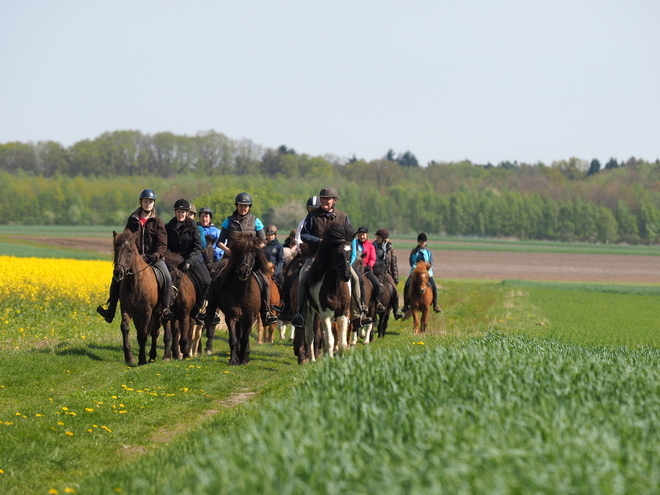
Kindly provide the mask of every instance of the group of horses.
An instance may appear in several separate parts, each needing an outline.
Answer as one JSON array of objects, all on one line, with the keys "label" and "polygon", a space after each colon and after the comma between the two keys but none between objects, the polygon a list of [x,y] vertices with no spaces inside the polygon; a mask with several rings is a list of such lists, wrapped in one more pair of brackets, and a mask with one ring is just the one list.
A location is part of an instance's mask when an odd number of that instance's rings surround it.
[{"label": "group of horses", "polygon": [[[201,346],[202,330],[206,330],[207,339],[206,352],[211,355],[215,328],[211,320],[217,309],[223,313],[229,336],[230,365],[248,364],[250,357],[250,334],[255,323],[260,323],[261,289],[255,272],[260,270],[271,287],[271,305],[279,301],[280,291],[272,276],[272,266],[268,262],[257,238],[249,233],[237,233],[232,240],[232,249],[223,268],[213,273],[204,322],[194,320],[192,315],[196,299],[195,286],[183,268],[185,264],[179,255],[167,252],[166,259],[175,289],[170,308],[174,317],[172,321],[163,322],[165,351],[163,359],[180,359],[197,355]],[[294,331],[294,351],[300,363],[314,361],[322,352],[331,357],[336,351],[342,352],[358,342],[358,333],[367,343],[373,338],[370,325],[365,329],[352,329],[350,304],[351,298],[351,244],[356,232],[348,225],[331,224],[326,231],[307,278],[304,309],[305,328]],[[135,325],[139,347],[138,364],[147,364],[146,341],[151,338],[149,361],[157,358],[157,341],[160,333],[162,309],[157,268],[150,267],[137,250],[134,234],[126,232],[113,234],[114,254],[113,277],[120,285],[121,328],[125,361],[132,366],[135,362],[130,343],[130,321]],[[431,293],[428,284],[428,266],[419,265],[411,275],[410,310],[406,317],[413,315],[415,332],[426,331]],[[370,283],[365,281],[365,299],[368,303],[368,314],[375,323],[378,337],[384,338],[392,305],[393,290],[386,282],[381,267],[374,270],[383,287],[381,302],[387,310],[381,314],[376,312],[377,303]],[[259,342],[271,341],[275,324],[264,329],[260,325]],[[297,284],[290,289],[292,307],[296,308]],[[422,311],[421,327],[417,314]],[[280,321],[281,326],[288,322]]]}]

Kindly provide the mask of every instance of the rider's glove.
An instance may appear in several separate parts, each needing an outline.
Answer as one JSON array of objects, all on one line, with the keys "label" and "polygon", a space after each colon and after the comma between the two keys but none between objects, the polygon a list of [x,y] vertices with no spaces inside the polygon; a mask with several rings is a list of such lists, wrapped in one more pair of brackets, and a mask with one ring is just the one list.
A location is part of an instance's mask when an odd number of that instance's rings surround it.
[{"label": "rider's glove", "polygon": [[147,263],[152,264],[156,262],[157,260],[157,256],[154,254],[145,254],[143,257]]}]

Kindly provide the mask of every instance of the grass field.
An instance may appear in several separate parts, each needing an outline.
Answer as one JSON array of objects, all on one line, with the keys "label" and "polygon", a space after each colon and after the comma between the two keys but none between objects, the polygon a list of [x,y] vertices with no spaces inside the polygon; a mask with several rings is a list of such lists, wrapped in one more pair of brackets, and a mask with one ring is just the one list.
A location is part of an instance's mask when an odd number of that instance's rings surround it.
[{"label": "grass field", "polygon": [[411,334],[412,322],[393,322],[386,338],[350,351],[344,357],[298,367],[289,341],[254,347],[250,366],[228,367],[226,333],[216,337],[216,355],[170,363],[160,360],[146,366],[129,368],[123,362],[118,324],[106,325],[93,309],[105,299],[111,264],[107,261],[35,260],[25,263],[4,259],[1,266],[26,267],[23,276],[0,274],[0,493],[10,493],[657,493],[660,486],[660,442],[658,426],[660,378],[660,336],[652,313],[658,302],[658,286],[462,281],[444,281],[440,301],[446,312],[432,317],[430,332],[423,336]]}]

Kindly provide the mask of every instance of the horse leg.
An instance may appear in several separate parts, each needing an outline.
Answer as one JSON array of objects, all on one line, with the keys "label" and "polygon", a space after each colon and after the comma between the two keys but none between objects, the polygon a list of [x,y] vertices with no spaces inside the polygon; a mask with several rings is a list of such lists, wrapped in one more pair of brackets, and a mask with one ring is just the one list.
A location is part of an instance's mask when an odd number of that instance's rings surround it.
[{"label": "horse leg", "polygon": [[238,344],[237,331],[236,327],[238,322],[234,319],[227,319],[227,322],[229,333],[230,359],[229,362],[230,365],[239,365],[240,363],[238,356]]},{"label": "horse leg", "polygon": [[[332,329],[332,323],[329,316],[321,315],[321,327],[323,331],[325,342],[325,350],[328,356],[328,357],[332,358],[334,355],[335,340]],[[344,337],[345,339],[345,332]]]},{"label": "horse leg", "polygon": [[262,322],[258,319],[257,326],[257,343],[259,344],[263,344],[264,342],[264,328]]},{"label": "horse leg", "polygon": [[135,359],[131,350],[130,341],[130,317],[126,313],[122,313],[122,321],[120,327],[122,333],[123,343],[123,347],[125,358],[125,362],[130,366],[135,366]]},{"label": "horse leg", "polygon": [[420,333],[425,333],[427,329],[428,323],[429,311],[429,307],[427,306],[426,305],[422,311],[422,316],[421,329]]},{"label": "horse leg", "polygon": [[254,322],[249,320],[242,322],[240,335],[239,338],[239,343],[238,356],[241,364],[248,364],[250,360],[249,356],[250,354],[250,335],[252,328]]},{"label": "horse leg", "polygon": [[278,323],[273,323],[267,327],[267,331],[266,338],[267,343],[273,343],[274,341],[274,331],[277,324]]},{"label": "horse leg", "polygon": [[207,339],[205,350],[206,354],[211,355],[213,352],[213,341],[215,333],[216,327],[217,325],[206,323],[205,325],[206,329],[206,333]]},{"label": "horse leg", "polygon": [[160,322],[158,316],[152,313],[149,326],[150,326],[151,343],[151,347],[149,355],[150,362],[155,362],[157,355],[157,348],[160,326]]},{"label": "horse leg", "polygon": [[277,327],[280,337],[280,341],[284,341],[286,338],[286,332],[287,324],[282,321],[283,320],[278,320]]},{"label": "horse leg", "polygon": [[[304,338],[304,349],[305,357],[303,362],[311,361],[315,363],[316,359],[314,345],[315,334],[314,331],[314,319],[313,315],[309,314],[305,321],[305,325],[304,329],[305,333]],[[303,353],[301,351],[301,357],[299,357],[299,363]]]},{"label": "horse leg", "polygon": [[411,309],[413,310],[412,311],[414,331],[415,334],[419,334],[419,318],[417,306]]},{"label": "horse leg", "polygon": [[165,348],[163,358],[164,361],[170,361],[172,357],[171,347],[172,337],[171,321],[165,321],[164,324],[164,344]]},{"label": "horse leg", "polygon": [[192,326],[190,317],[187,316],[181,319],[180,326],[180,330],[179,345],[183,359],[190,357],[191,351],[190,337],[190,333]]},{"label": "horse leg", "polygon": [[347,334],[348,318],[345,316],[337,317],[335,321],[337,325],[338,338],[339,342],[339,350],[340,354],[344,352],[348,347],[347,338]]},{"label": "horse leg", "polygon": [[142,319],[134,318],[134,323],[136,327],[137,331],[137,336],[139,347],[138,364],[143,365],[147,363],[146,352],[146,345],[148,334],[148,329],[146,323]]}]

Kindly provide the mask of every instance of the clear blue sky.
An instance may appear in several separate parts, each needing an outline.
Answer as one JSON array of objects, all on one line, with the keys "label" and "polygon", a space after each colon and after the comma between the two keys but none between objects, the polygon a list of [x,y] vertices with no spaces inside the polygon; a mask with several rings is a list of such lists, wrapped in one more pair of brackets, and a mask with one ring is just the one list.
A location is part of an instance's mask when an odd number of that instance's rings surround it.
[{"label": "clear blue sky", "polygon": [[266,147],[288,146],[300,153],[371,159],[382,157],[388,149],[413,152],[421,162],[469,159],[476,163],[553,161],[571,157],[625,160],[632,156],[654,161],[660,157],[660,0],[465,0],[347,1],[281,0],[277,1],[61,0],[0,0],[0,142],[54,140],[67,146],[107,131],[132,129],[151,134],[162,131],[191,135],[213,129],[234,139],[247,138]]}]

